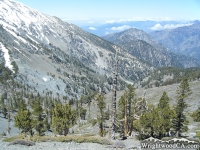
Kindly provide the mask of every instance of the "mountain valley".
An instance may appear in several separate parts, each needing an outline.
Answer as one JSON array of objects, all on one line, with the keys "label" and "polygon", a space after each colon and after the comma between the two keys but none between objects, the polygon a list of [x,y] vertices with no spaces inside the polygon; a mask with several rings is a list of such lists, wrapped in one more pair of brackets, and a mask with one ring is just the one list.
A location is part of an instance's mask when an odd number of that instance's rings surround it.
[{"label": "mountain valley", "polygon": [[[9,140],[9,130],[14,136],[20,132],[26,132],[24,139],[28,140],[35,136],[42,141],[50,142],[50,139],[43,140],[42,137],[51,136],[55,134],[55,138],[60,138],[65,142],[70,142],[74,139],[80,143],[88,140],[93,143],[97,137],[99,144],[109,143],[108,139],[110,135],[113,111],[113,107],[116,107],[116,111],[117,123],[116,127],[118,139],[128,138],[128,143],[132,140],[138,144],[140,140],[153,135],[159,138],[169,138],[169,131],[176,129],[167,126],[166,129],[157,125],[166,121],[162,118],[162,113],[166,113],[170,123],[175,118],[178,111],[178,103],[180,99],[185,100],[183,117],[188,119],[188,131],[181,132],[185,137],[192,138],[199,140],[196,134],[200,129],[199,127],[200,123],[193,118],[194,114],[198,117],[200,106],[199,100],[200,76],[199,32],[200,26],[199,22],[189,25],[177,28],[147,33],[145,31],[134,28],[130,28],[121,32],[109,34],[102,37],[92,34],[73,24],[64,21],[57,17],[44,14],[19,2],[11,0],[0,0],[0,117],[0,135],[2,132],[2,137]],[[33,120],[30,129],[22,130],[21,119],[28,117],[29,121]],[[151,118],[155,119],[151,123],[157,122],[155,129],[150,134],[150,128],[146,129],[141,127],[145,125],[151,128],[150,120]],[[186,95],[178,99],[180,89],[186,87]],[[163,99],[166,100],[167,106],[161,109],[158,105]],[[146,124],[139,119],[147,115],[146,120],[150,125]],[[51,117],[58,114],[65,117],[60,119]],[[65,138],[67,134],[74,137],[68,141]],[[153,25],[155,22],[148,21],[145,23]],[[61,124],[67,122],[61,130]],[[106,137],[99,140],[100,136]],[[116,97],[116,104],[113,103]],[[156,120],[159,116],[161,120]],[[126,120],[127,122],[127,132],[126,130]],[[132,130],[128,133],[128,128]],[[159,128],[163,128],[162,132]]]}]

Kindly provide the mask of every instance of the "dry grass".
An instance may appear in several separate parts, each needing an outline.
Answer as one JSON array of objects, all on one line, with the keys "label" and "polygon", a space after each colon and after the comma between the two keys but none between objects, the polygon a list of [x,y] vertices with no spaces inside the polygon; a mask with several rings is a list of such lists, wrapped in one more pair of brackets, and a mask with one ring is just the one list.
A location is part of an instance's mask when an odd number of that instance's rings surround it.
[{"label": "dry grass", "polygon": [[30,137],[23,138],[25,137],[21,136],[15,136],[7,138],[4,139],[5,142],[13,142],[17,140],[23,140],[37,142],[45,142],[49,141],[64,142],[68,142],[85,143],[96,143],[105,145],[109,145],[111,144],[108,139],[92,135],[88,134],[84,134],[86,135],[76,135],[60,136],[38,136],[36,135],[30,138]]},{"label": "dry grass", "polygon": [[16,135],[18,136],[14,136],[7,138],[3,139],[4,142],[12,142],[18,139],[23,139],[25,138],[21,135]]}]

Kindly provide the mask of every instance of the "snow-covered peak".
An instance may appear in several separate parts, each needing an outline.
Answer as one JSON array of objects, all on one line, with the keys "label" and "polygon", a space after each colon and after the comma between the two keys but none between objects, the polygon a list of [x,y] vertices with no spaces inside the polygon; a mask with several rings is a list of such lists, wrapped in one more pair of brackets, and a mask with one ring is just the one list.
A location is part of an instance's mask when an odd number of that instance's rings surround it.
[{"label": "snow-covered peak", "polygon": [[6,30],[12,34],[13,34],[13,32],[17,35],[18,33],[22,34],[24,33],[23,37],[24,36],[31,35],[31,37],[26,37],[34,41],[36,39],[45,43],[48,44],[51,42],[47,36],[47,35],[54,36],[54,38],[59,36],[59,34],[58,30],[62,31],[66,31],[66,30],[70,31],[70,26],[66,23],[55,17],[50,16],[43,14],[42,13],[23,4],[16,1],[8,0],[1,0],[0,3],[0,23]]},{"label": "snow-covered peak", "polygon": [[39,22],[42,23],[45,19],[45,21],[49,19],[46,15],[44,15],[38,11],[28,7],[21,3],[15,1],[7,0],[4,0],[0,1],[0,11],[1,9],[0,18],[3,20],[9,23],[11,23],[11,25],[17,26],[19,28],[25,25],[25,26],[29,26],[32,22],[39,23]]}]

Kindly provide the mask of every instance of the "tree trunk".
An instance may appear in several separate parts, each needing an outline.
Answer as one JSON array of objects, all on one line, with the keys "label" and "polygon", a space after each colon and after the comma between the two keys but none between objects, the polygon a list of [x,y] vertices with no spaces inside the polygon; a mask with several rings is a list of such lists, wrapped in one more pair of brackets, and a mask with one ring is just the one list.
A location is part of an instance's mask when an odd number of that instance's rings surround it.
[{"label": "tree trunk", "polygon": [[153,128],[151,126],[151,131],[150,136],[153,137],[153,132],[154,134]]},{"label": "tree trunk", "polygon": [[67,127],[65,127],[64,130],[64,135],[65,137],[68,133],[68,131],[69,131]]},{"label": "tree trunk", "polygon": [[125,98],[124,109],[124,136],[127,136],[127,102]]},{"label": "tree trunk", "polygon": [[179,131],[176,132],[176,137],[179,137]]}]

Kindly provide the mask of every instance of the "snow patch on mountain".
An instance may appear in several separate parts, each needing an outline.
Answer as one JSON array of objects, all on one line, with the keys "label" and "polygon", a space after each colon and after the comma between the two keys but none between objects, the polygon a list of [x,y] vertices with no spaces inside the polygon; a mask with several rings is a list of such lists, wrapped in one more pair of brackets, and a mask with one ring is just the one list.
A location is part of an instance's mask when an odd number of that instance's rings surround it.
[{"label": "snow patch on mountain", "polygon": [[[16,29],[15,27],[12,26],[13,26],[3,21],[2,21],[4,19],[2,18],[2,20],[1,20],[1,18],[0,18],[0,24],[3,25],[4,27],[6,27],[12,30],[15,31]],[[1,16],[0,16],[1,17]]]},{"label": "snow patch on mountain", "polygon": [[40,44],[38,42],[29,36],[27,34],[27,37],[37,44]]},{"label": "snow patch on mountain", "polygon": [[45,77],[43,77],[43,81],[46,82],[49,80]]},{"label": "snow patch on mountain", "polygon": [[[0,18],[0,24],[11,34],[15,37],[20,40],[24,43],[27,43],[25,39],[19,36],[16,34],[22,30],[24,31],[24,37],[27,37],[38,44],[38,41],[34,40],[33,36],[39,40],[44,41],[49,44],[49,39],[46,38],[44,34],[44,29],[52,31],[53,33],[57,32],[53,29],[52,29],[55,23],[57,23],[57,20],[53,17],[46,15],[43,14],[38,11],[28,7],[23,4],[19,2],[8,0],[4,0],[0,1],[0,11],[1,9]],[[64,27],[60,25],[60,28],[64,29]],[[29,36],[27,35],[31,35],[31,37]]]},{"label": "snow patch on mountain", "polygon": [[30,45],[35,48],[37,51],[38,49],[38,48],[32,44]]},{"label": "snow patch on mountain", "polygon": [[14,32],[6,28],[4,28],[4,29],[14,36],[14,37],[18,39],[24,43],[27,43],[27,41],[23,38],[19,36]]},{"label": "snow patch on mountain", "polygon": [[29,60],[32,61],[31,59],[24,54],[18,49],[15,47],[13,48],[16,50]]},{"label": "snow patch on mountain", "polygon": [[18,45],[20,45],[18,41],[14,40]]},{"label": "snow patch on mountain", "polygon": [[48,45],[50,43],[47,37],[45,37],[45,39],[47,42]]},{"label": "snow patch on mountain", "polygon": [[2,51],[3,52],[4,52],[5,66],[6,67],[10,69],[14,74],[15,71],[13,70],[13,66],[11,65],[10,56],[8,50],[8,48],[7,50],[1,42],[0,43],[0,48]]},{"label": "snow patch on mountain", "polygon": [[[2,12],[0,16],[2,18],[6,16],[6,21],[8,22],[12,22],[13,24],[14,25],[18,25],[16,26],[20,27],[24,25],[29,26],[31,22],[36,22],[37,20],[35,16],[40,14],[39,12],[35,10],[34,13],[30,13],[30,8],[29,8],[21,3],[13,1],[3,0],[4,1],[0,1],[0,9],[1,9],[5,10],[0,12]],[[14,9],[15,11],[12,10]],[[23,23],[22,21],[23,19]],[[16,7],[13,7],[14,6]],[[15,12],[17,13],[14,13]]]}]

